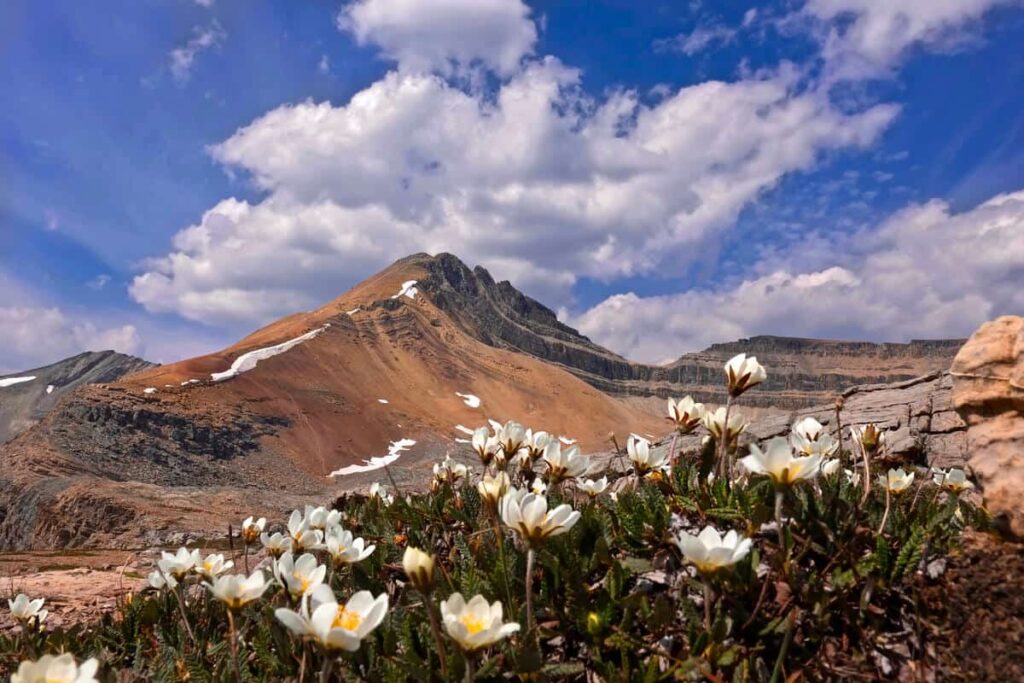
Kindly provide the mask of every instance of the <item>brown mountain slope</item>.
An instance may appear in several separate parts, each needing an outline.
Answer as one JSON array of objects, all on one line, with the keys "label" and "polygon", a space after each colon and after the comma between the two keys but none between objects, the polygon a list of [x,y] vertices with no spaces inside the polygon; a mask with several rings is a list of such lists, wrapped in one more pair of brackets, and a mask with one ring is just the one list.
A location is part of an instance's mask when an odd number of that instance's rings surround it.
[{"label": "brown mountain slope", "polygon": [[[419,256],[399,262],[316,311],[292,315],[260,330],[223,352],[146,370],[112,384],[84,387],[64,398],[41,423],[0,450],[0,544],[7,546],[132,543],[149,530],[217,529],[245,510],[275,512],[311,499],[325,498],[343,487],[383,478],[382,473],[337,481],[326,476],[335,469],[387,451],[388,443],[404,437],[418,441],[396,467],[424,470],[432,460],[455,448],[455,425],[479,426],[488,418],[512,419],[578,439],[586,451],[607,449],[609,430],[615,430],[621,443],[628,431],[657,432],[664,424],[595,389],[560,367],[512,350],[492,347],[467,335],[433,300],[429,291],[395,298],[405,281],[430,279]],[[223,372],[245,353],[305,336],[310,337],[233,378],[212,382],[210,374]],[[476,395],[482,406],[470,408],[455,392]]]}]

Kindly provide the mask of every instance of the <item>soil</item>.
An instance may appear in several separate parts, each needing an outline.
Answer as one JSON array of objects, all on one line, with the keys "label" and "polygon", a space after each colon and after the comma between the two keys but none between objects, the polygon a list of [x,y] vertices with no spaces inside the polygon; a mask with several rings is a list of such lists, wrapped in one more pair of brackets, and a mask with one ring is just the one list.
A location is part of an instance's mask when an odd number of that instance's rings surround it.
[{"label": "soil", "polygon": [[933,623],[940,624],[935,644],[943,673],[937,680],[987,681],[1024,681],[1024,545],[1004,541],[994,536],[977,533],[968,533],[962,552],[949,558],[945,574],[938,581],[924,589],[922,606]]}]

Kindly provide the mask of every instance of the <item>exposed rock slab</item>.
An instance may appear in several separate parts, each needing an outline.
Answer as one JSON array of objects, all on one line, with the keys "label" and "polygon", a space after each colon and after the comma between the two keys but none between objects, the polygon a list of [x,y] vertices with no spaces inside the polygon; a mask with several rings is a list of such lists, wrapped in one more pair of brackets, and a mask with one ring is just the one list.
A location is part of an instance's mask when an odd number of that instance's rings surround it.
[{"label": "exposed rock slab", "polygon": [[[872,422],[887,432],[889,452],[909,462],[934,467],[963,467],[967,461],[966,440],[966,425],[951,407],[952,379],[948,372],[939,372],[898,383],[857,386],[842,392],[843,406],[840,417],[843,428]],[[834,430],[836,423],[835,402],[822,404],[781,414],[753,419],[741,439],[741,445],[778,436],[788,436],[794,423],[807,416],[812,416],[830,430]],[[679,444],[684,449],[698,449],[703,433],[680,438]],[[745,395],[733,410],[740,415],[744,414]]]},{"label": "exposed rock slab", "polygon": [[969,465],[980,482],[988,510],[1015,536],[1024,539],[1024,317],[1004,316],[984,325],[976,331],[957,355],[951,370],[954,380],[952,399],[954,407],[967,424],[967,440],[971,455]]}]

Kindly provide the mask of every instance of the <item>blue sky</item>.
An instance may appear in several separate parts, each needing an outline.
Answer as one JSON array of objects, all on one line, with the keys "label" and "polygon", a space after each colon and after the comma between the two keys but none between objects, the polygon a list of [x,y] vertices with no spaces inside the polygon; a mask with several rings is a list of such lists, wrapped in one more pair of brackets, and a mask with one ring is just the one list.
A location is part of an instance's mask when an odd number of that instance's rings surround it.
[{"label": "blue sky", "polygon": [[28,368],[86,348],[113,347],[164,362],[218,348],[278,316],[323,302],[407,252],[449,250],[523,287],[600,342],[631,357],[657,362],[717,341],[764,333],[885,340],[965,335],[988,316],[1024,311],[1024,9],[1013,0],[968,0],[950,9],[925,0],[814,0],[781,3],[469,0],[360,0],[351,3],[158,0],[92,3],[14,1],[0,9],[0,303],[0,370]]}]

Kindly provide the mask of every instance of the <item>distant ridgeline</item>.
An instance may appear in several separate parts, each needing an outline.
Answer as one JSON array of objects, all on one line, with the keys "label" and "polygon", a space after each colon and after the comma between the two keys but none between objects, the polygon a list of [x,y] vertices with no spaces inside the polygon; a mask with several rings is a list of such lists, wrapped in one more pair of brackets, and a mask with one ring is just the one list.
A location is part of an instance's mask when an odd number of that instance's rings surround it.
[{"label": "distant ridgeline", "polygon": [[740,351],[757,356],[770,370],[769,379],[745,399],[749,404],[791,409],[819,404],[851,386],[902,381],[947,368],[964,340],[916,340],[905,344],[838,341],[766,336],[713,345],[701,352],[687,353],[669,365],[655,366],[632,362],[602,347],[560,321],[552,310],[518,291],[507,281],[496,283],[484,267],[471,269],[450,253],[436,256],[417,255],[407,258],[432,274],[420,287],[470,335],[494,347],[516,350],[560,365],[601,391],[620,396],[664,396],[688,393],[703,401],[724,402],[721,380],[722,364]]},{"label": "distant ridgeline", "polygon": [[153,364],[139,358],[110,351],[82,353],[46,366],[0,377],[0,443],[4,443],[42,419],[65,393],[81,385],[112,382],[130,373],[151,367]]}]

